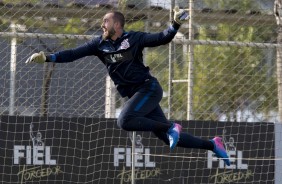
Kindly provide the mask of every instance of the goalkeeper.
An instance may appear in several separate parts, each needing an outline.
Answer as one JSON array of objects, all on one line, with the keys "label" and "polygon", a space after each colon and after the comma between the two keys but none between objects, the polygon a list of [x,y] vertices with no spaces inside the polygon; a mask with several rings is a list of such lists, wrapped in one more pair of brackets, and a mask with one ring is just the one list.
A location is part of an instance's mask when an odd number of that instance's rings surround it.
[{"label": "goalkeeper", "polygon": [[33,54],[25,63],[42,63],[47,62],[64,63],[71,62],[83,57],[93,55],[98,57],[105,65],[111,78],[122,97],[128,97],[128,100],[125,104],[117,120],[118,126],[127,131],[152,131],[158,137],[170,146],[171,151],[176,146],[188,148],[194,148],[210,150],[214,151],[217,157],[223,158],[226,164],[230,165],[229,159],[220,137],[216,137],[210,140],[204,140],[193,136],[187,133],[182,133],[180,124],[173,122],[169,122],[166,118],[159,104],[162,98],[163,91],[157,79],[150,74],[149,68],[144,65],[142,57],[142,52],[145,47],[155,47],[169,43],[174,37],[183,22],[189,19],[188,11],[184,10],[180,11],[179,8],[175,8],[174,19],[172,23],[168,28],[161,32],[152,34],[143,32],[136,32],[132,31],[126,32],[124,30],[125,19],[122,13],[115,11],[111,11],[105,14],[101,27],[103,31],[103,35],[88,42],[76,48],[58,52],[46,56],[43,51]]}]

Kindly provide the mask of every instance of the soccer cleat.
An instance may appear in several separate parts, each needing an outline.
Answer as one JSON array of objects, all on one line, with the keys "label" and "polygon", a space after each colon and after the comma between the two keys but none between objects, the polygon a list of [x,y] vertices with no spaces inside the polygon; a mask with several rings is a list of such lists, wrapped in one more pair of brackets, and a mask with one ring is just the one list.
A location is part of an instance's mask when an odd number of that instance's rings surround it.
[{"label": "soccer cleat", "polygon": [[230,166],[230,161],[226,151],[223,144],[222,139],[223,138],[217,137],[213,138],[212,140],[210,140],[214,145],[214,149],[213,151],[218,158],[222,158],[224,161],[226,165]]},{"label": "soccer cleat", "polygon": [[172,150],[174,149],[178,142],[180,137],[181,129],[182,131],[182,126],[176,123],[173,123],[173,124],[169,130],[168,130],[167,134],[169,141],[171,151]]}]

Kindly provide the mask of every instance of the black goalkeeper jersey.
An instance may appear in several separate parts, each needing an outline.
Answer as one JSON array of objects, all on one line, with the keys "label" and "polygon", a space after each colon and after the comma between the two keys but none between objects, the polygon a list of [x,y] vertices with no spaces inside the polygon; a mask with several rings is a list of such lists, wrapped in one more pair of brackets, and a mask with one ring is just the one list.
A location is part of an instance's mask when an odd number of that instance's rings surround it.
[{"label": "black goalkeeper jersey", "polygon": [[151,75],[149,71],[149,67],[145,66],[143,60],[143,49],[146,47],[153,47],[166,44],[170,42],[174,37],[177,31],[174,27],[170,26],[170,27],[161,32],[157,33],[133,32],[135,31],[124,32],[121,37],[114,41],[110,39],[104,41],[101,36],[90,41],[76,48],[68,50],[61,51],[54,54],[56,58],[54,62],[59,63],[71,62],[85,56],[89,56],[93,55],[98,57],[105,65],[111,78],[116,86],[118,91],[123,97],[131,95],[136,87],[141,84],[148,79],[155,79]]}]

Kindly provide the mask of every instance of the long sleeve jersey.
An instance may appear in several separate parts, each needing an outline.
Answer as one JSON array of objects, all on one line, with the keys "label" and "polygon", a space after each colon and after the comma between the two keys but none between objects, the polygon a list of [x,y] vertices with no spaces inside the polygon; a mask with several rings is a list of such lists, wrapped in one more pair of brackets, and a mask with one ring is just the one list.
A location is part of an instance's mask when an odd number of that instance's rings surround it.
[{"label": "long sleeve jersey", "polygon": [[105,65],[111,78],[113,81],[122,97],[131,96],[132,90],[138,85],[142,84],[145,80],[153,78],[149,71],[149,67],[145,66],[143,60],[143,54],[142,52],[145,47],[153,47],[163,45],[169,43],[173,39],[177,32],[177,28],[172,27],[174,26],[170,26],[162,32],[156,33],[134,32],[135,31],[124,32],[121,37],[114,41],[110,39],[103,40],[102,36],[96,38],[76,48],[68,50],[57,52],[48,57],[52,62],[61,63],[71,62],[83,57],[93,55],[98,57]]}]

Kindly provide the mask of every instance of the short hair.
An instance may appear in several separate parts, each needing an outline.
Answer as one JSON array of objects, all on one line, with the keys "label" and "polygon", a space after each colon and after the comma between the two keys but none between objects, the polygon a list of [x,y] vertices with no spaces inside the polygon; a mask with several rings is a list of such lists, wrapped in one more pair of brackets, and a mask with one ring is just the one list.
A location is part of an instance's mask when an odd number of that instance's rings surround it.
[{"label": "short hair", "polygon": [[115,22],[119,22],[120,23],[122,28],[124,27],[125,23],[125,18],[123,14],[121,12],[117,11],[112,11],[108,13],[113,13],[113,18]]}]

